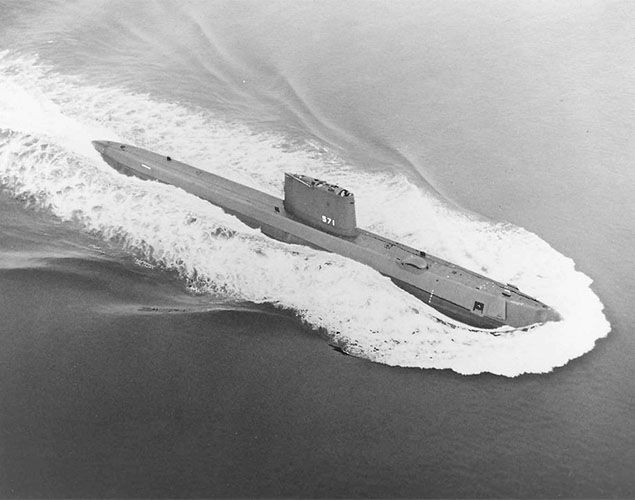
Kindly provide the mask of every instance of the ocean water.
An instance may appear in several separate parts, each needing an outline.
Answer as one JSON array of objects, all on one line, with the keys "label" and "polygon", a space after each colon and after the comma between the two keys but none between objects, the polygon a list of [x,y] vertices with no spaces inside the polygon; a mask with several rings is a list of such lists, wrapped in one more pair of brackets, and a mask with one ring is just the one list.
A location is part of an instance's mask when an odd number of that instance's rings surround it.
[{"label": "ocean water", "polygon": [[[635,8],[628,2],[241,2],[0,1],[0,491],[3,497],[63,496],[542,497],[627,497],[635,495],[635,377],[632,303],[635,299],[635,126]],[[107,167],[91,146],[92,139],[120,140],[155,150],[278,196],[285,171],[305,173],[339,183],[356,192],[359,225],[521,288],[559,310],[564,320],[524,330],[505,329],[492,333],[451,323],[365,266],[331,254],[275,242],[213,206],[176,188],[124,177]]]}]

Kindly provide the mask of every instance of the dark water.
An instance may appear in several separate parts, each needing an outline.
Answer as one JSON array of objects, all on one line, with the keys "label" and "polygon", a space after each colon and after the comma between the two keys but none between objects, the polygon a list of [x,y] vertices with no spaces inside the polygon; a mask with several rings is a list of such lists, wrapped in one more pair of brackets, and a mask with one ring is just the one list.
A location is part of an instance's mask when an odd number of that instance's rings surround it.
[{"label": "dark water", "polygon": [[[633,10],[629,4],[386,2],[188,2],[0,2],[0,493],[3,497],[358,496],[393,497],[630,497],[635,495],[633,286],[635,122]],[[214,207],[175,189],[121,177],[104,165],[89,144],[93,138],[114,138],[158,150],[277,195],[284,171],[307,173],[349,186],[356,192],[360,224],[504,281],[511,281],[560,310],[565,320],[526,332],[508,331],[495,336],[437,322],[436,314],[367,268],[337,257],[272,242]]]}]

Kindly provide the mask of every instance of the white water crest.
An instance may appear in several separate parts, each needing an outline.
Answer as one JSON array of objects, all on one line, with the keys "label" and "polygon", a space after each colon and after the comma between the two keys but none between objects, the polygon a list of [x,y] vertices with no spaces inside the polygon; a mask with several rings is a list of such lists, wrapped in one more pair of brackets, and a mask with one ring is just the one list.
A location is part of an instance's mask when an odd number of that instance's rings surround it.
[{"label": "white water crest", "polygon": [[[590,288],[591,279],[575,269],[575,264],[532,233],[508,224],[492,223],[452,208],[427,190],[394,173],[376,174],[347,163],[318,143],[290,141],[281,133],[257,133],[240,124],[226,122],[207,110],[155,99],[123,89],[89,85],[76,76],[59,74],[32,58],[0,51],[0,184],[14,196],[27,199],[87,231],[119,244],[136,257],[158,266],[178,271],[188,285],[200,293],[226,294],[228,300],[247,300],[291,311],[312,327],[321,329],[348,353],[380,363],[421,368],[449,368],[464,375],[486,372],[508,376],[548,372],[591,350],[596,341],[611,330],[600,301]],[[273,241],[212,205],[171,186],[125,177],[110,169],[91,147],[92,139],[116,139],[160,152],[280,197],[284,171],[310,174],[348,187],[356,193],[359,225],[426,251],[503,282],[510,282],[558,310],[565,319],[526,330],[501,329],[494,334],[451,322],[368,267],[339,256]]]}]

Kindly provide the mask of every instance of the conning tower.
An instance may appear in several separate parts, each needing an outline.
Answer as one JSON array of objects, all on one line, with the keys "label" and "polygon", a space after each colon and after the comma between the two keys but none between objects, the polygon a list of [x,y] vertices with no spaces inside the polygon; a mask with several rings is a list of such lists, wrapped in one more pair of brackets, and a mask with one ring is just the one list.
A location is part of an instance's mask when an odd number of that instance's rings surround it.
[{"label": "conning tower", "polygon": [[286,173],[284,189],[284,209],[294,217],[311,226],[318,228],[323,231],[339,236],[354,237],[358,234],[356,223],[355,202],[353,193],[338,186],[304,175]]}]

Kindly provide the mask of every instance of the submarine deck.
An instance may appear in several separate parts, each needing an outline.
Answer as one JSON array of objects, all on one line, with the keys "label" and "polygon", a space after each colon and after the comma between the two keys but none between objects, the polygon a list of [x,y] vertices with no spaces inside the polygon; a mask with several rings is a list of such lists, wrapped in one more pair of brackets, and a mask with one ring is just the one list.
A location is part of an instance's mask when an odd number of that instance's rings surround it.
[{"label": "submarine deck", "polygon": [[404,284],[423,292],[420,298],[426,302],[442,299],[449,291],[448,286],[454,287],[450,295],[455,296],[452,302],[469,308],[474,301],[474,297],[498,297],[496,304],[504,302],[528,305],[531,309],[550,311],[549,306],[519,291],[515,286],[503,284],[454,264],[416,249],[362,229],[353,237],[333,235],[307,225],[285,210],[283,200],[279,198],[212,173],[144,149],[118,143],[98,142],[95,146],[101,154],[108,148],[108,157],[126,173],[146,179],[155,180],[179,187],[219,206],[253,227],[260,227],[263,233],[285,242],[307,244],[313,247],[351,257],[375,268],[392,279],[397,280],[402,288],[408,288]]}]

